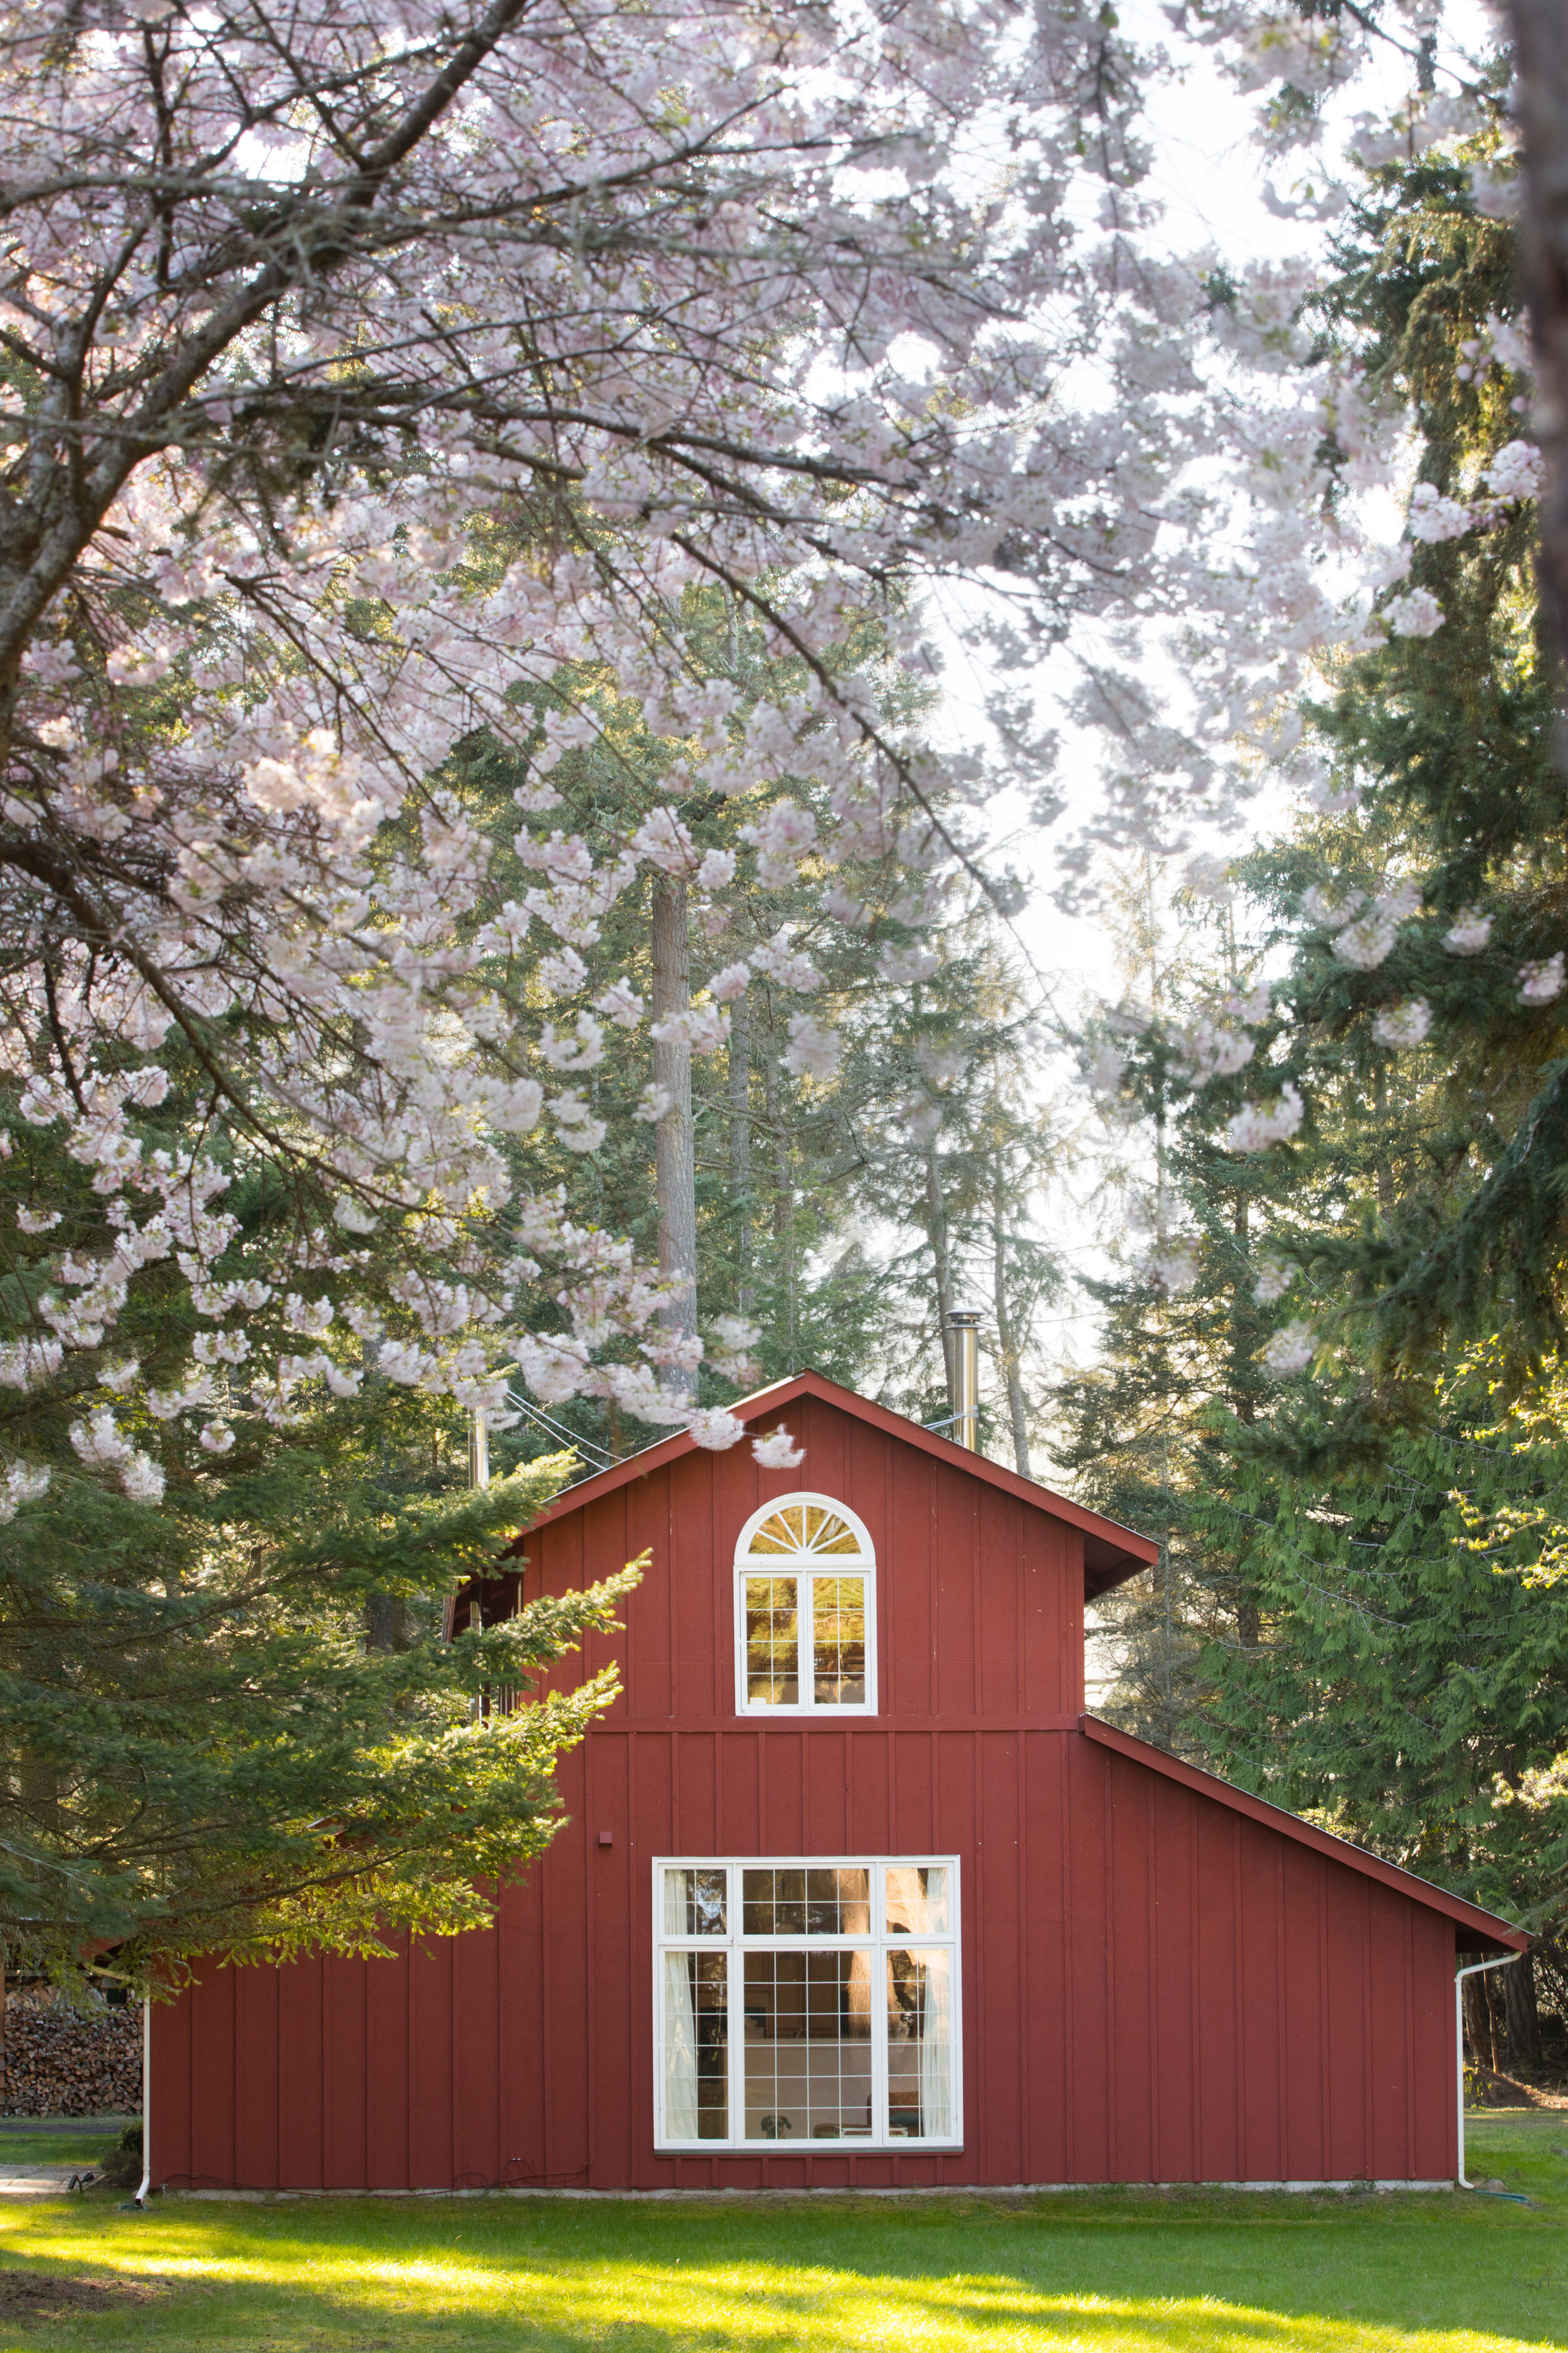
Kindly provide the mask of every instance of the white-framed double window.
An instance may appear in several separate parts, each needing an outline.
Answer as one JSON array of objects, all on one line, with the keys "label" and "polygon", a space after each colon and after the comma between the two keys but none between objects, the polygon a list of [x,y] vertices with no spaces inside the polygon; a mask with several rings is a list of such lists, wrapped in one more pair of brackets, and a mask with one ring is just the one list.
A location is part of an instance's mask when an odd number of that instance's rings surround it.
[{"label": "white-framed double window", "polygon": [[868,1531],[848,1507],[823,1494],[796,1493],[766,1505],[747,1520],[737,1544],[735,1567],[737,1710],[743,1714],[876,1713],[875,1554]]},{"label": "white-framed double window", "polygon": [[949,1857],[883,1859],[656,1859],[654,1868],[655,2138],[660,2148],[956,2147],[962,2146],[958,1860]]}]

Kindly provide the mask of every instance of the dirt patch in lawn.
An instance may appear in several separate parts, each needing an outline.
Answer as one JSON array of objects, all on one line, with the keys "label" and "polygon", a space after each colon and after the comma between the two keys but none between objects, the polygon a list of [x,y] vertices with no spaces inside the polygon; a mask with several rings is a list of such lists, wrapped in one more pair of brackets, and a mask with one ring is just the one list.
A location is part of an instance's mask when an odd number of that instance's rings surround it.
[{"label": "dirt patch in lawn", "polygon": [[1479,2108],[1568,2110],[1568,2071],[1542,2066],[1527,2070],[1521,2067],[1510,2073],[1495,2073],[1486,2068],[1468,2070],[1467,2101]]},{"label": "dirt patch in lawn", "polygon": [[26,2322],[49,2320],[80,2313],[104,2313],[153,2303],[169,2295],[176,2283],[159,2279],[110,2280],[66,2277],[15,2269],[0,2269],[0,2317]]}]

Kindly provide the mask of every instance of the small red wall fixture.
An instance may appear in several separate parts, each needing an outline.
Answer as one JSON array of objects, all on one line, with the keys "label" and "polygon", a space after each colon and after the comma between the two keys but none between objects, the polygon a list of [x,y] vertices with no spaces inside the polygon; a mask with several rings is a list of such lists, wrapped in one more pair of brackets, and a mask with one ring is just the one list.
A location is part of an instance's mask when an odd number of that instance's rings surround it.
[{"label": "small red wall fixture", "polygon": [[[795,1471],[760,1469],[748,1444],[714,1455],[680,1434],[563,1493],[521,1541],[508,1581],[486,1585],[486,1611],[590,1582],[648,1554],[619,1635],[595,1638],[553,1672],[560,1687],[615,1660],[622,1694],[560,1771],[564,1825],[480,1932],[405,1945],[393,1958],[205,1968],[174,2002],[153,2006],[149,2136],[153,2179],[174,2189],[719,2189],[1155,2182],[1446,2184],[1456,2175],[1454,1970],[1458,1957],[1521,1950],[1529,1940],[1503,1921],[1091,1717],[1084,1704],[1085,1605],[1156,1559],[1153,1544],[809,1372],[736,1409],[759,1435],[784,1417],[806,1457]],[[452,1616],[460,1634],[478,1593],[463,1593]]]}]

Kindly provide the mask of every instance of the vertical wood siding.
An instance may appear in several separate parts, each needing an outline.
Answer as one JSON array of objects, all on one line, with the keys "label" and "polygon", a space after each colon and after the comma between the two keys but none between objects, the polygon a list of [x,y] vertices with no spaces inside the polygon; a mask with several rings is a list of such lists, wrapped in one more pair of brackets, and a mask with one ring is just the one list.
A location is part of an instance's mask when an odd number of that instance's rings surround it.
[{"label": "vertical wood siding", "polygon": [[[1451,2178],[1453,1926],[1436,1912],[1082,1736],[1082,1538],[1061,1523],[818,1399],[801,1399],[789,1417],[808,1457],[799,1474],[761,1472],[746,1450],[686,1456],[538,1532],[521,1589],[560,1591],[651,1553],[621,1635],[595,1639],[561,1680],[618,1662],[623,1695],[560,1774],[568,1822],[525,1883],[506,1889],[493,1930],[404,1949],[398,1959],[212,1971],[155,2015],[151,2145],[155,2180],[255,2188],[668,2187]],[[655,1853],[896,1854],[961,1855],[965,2145],[961,2152],[658,2157],[652,2150],[651,1858]],[[738,1719],[733,1705],[732,1545],[752,1510],[802,1482],[849,1503],[878,1551],[879,1717],[837,1723]]]},{"label": "vertical wood siding", "polygon": [[[421,1947],[399,1960],[214,1970],[154,2020],[153,2177],[195,2186],[439,2188],[499,2184],[595,2188],[1059,2181],[1452,2178],[1452,1926],[1436,1913],[1070,1732],[900,1732],[604,1730],[566,1763],[562,1779],[572,1820],[527,1882],[505,1892],[496,1929]],[[658,1852],[890,1852],[927,1850],[962,1856],[965,2147],[959,2153],[658,2158],[652,2151],[651,1857]]]},{"label": "vertical wood siding", "polygon": [[1073,1725],[1083,1706],[1083,1553],[1079,1532],[820,1400],[803,1398],[791,1409],[790,1427],[807,1452],[799,1472],[762,1472],[746,1448],[681,1457],[527,1537],[523,1594],[566,1591],[648,1552],[645,1579],[625,1606],[625,1634],[597,1637],[552,1678],[558,1688],[614,1662],[624,1685],[614,1720],[716,1724],[735,1721],[734,1546],[743,1522],[763,1502],[805,1487],[846,1500],[866,1524],[878,1556],[879,1721],[939,1718],[944,1726],[985,1720]]}]

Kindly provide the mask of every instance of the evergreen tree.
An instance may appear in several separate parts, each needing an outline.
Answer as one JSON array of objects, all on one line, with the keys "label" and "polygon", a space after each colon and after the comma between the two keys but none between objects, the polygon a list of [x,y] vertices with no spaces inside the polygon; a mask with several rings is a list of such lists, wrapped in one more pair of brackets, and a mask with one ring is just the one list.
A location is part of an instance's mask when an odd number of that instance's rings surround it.
[{"label": "evergreen tree", "polygon": [[[1423,1426],[1400,1434],[1378,1459],[1342,1466],[1331,1482],[1281,1467],[1285,1432],[1277,1430],[1251,1455],[1233,1433],[1226,1488],[1198,1503],[1195,1526],[1237,1559],[1258,1601],[1266,1637],[1252,1651],[1204,1659],[1211,1679],[1205,1722],[1211,1752],[1247,1784],[1288,1805],[1312,1810],[1348,1837],[1534,1926],[1568,1910],[1568,1795],[1553,1784],[1568,1738],[1568,1586],[1541,1567],[1542,1531],[1561,1529],[1568,1486],[1568,1453],[1556,1421],[1537,1413],[1533,1442],[1515,1425],[1489,1420],[1497,1356],[1489,1351],[1439,1385]],[[1336,1401],[1331,1392],[1298,1404],[1288,1420],[1331,1417]]]},{"label": "evergreen tree", "polygon": [[[341,1336],[323,1290],[346,1236],[316,1237],[313,1276],[300,1277],[298,1204],[212,1124],[200,1060],[165,1047],[172,1084],[139,1111],[139,1148],[202,1186],[205,1155],[225,1156],[229,1221],[194,1286],[171,1261],[168,1231],[129,1224],[123,1261],[110,1266],[80,1250],[99,1212],[89,1174],[48,1128],[17,1120],[0,1155],[0,1309],[15,1336],[0,1347],[0,1965],[70,1972],[107,1944],[131,1976],[169,1971],[192,1953],[287,1950],[306,1943],[365,1951],[399,1926],[447,1931],[487,1915],[483,1889],[540,1852],[555,1825],[552,1765],[614,1695],[611,1672],[565,1699],[529,1700],[533,1674],[589,1631],[614,1626],[615,1581],[451,1643],[443,1639],[442,1605],[458,1578],[484,1573],[570,1474],[561,1451],[476,1493],[466,1488],[466,1418],[453,1401],[380,1369],[360,1318]],[[218,1319],[230,1283],[253,1285],[256,1319],[275,1321],[287,1382],[260,1372]],[[109,1282],[121,1290],[111,1337],[92,1321]],[[504,1715],[483,1709],[488,1688],[518,1695]],[[374,1234],[353,1238],[367,1252],[397,1247]]]},{"label": "evergreen tree", "polygon": [[1163,1588],[1135,1601],[1121,1710],[1176,1746],[1441,1880],[1542,1926],[1568,1908],[1562,1760],[1568,1723],[1563,1611],[1552,1559],[1563,1242],[1560,1162],[1563,784],[1552,756],[1561,684],[1537,628],[1529,512],[1502,503],[1478,531],[1473,501],[1518,432],[1510,232],[1475,213],[1463,173],[1429,163],[1377,172],[1340,248],[1342,276],[1322,304],[1323,332],[1361,343],[1372,387],[1411,401],[1419,434],[1411,583],[1442,623],[1345,661],[1307,718],[1329,762],[1290,839],[1232,867],[1253,956],[1290,959],[1270,992],[1213,1029],[1207,1071],[1191,1008],[1157,1008],[1116,1078],[1158,1132],[1188,1239],[1181,1282],[1161,1285],[1158,1252],[1111,1306],[1110,1372],[1076,1399],[1075,1456],[1132,1515],[1168,1532]]},{"label": "evergreen tree", "polygon": [[1503,500],[1477,528],[1489,489],[1506,487],[1523,399],[1512,230],[1476,212],[1463,169],[1429,163],[1378,171],[1337,250],[1341,274],[1323,303],[1324,332],[1356,343],[1372,388],[1408,404],[1418,452],[1407,592],[1426,596],[1441,625],[1349,660],[1309,717],[1332,764],[1321,799],[1344,813],[1276,857],[1243,868],[1268,902],[1305,917],[1287,991],[1292,1025],[1283,1069],[1308,1091],[1321,1071],[1360,1079],[1368,1150],[1375,1154],[1403,1054],[1421,1049],[1430,1109],[1421,1149],[1382,1186],[1374,1218],[1338,1232],[1314,1231],[1310,1257],[1321,1282],[1359,1302],[1382,1362],[1440,1360],[1446,1342],[1506,1331],[1521,1363],[1561,1335],[1560,1282],[1568,1234],[1557,1174],[1568,1141],[1568,1060],[1563,1026],[1564,779],[1553,753],[1563,688],[1534,591],[1534,509]]},{"label": "evergreen tree", "polygon": [[1100,1187],[1113,1229],[1108,1248],[1113,1272],[1081,1283],[1103,1317],[1095,1362],[1056,1386],[1053,1453],[1079,1493],[1110,1516],[1153,1535],[1162,1546],[1157,1567],[1104,1598],[1095,1609],[1097,1643],[1114,1656],[1117,1674],[1104,1710],[1113,1720],[1197,1761],[1208,1760],[1206,1646],[1256,1651],[1260,1632],[1258,1597],[1235,1555],[1198,1523],[1202,1504],[1228,1474],[1218,1419],[1253,1424],[1276,1391],[1259,1354],[1277,1318],[1257,1297],[1258,1238],[1271,1173],[1266,1164],[1229,1148],[1224,1127],[1241,1100],[1242,1072],[1272,1027],[1256,978],[1257,948],[1243,948],[1229,904],[1215,907],[1176,881],[1171,863],[1146,858],[1111,877],[1107,897],[1118,913],[1122,1004],[1086,1043],[1110,1130]]}]

